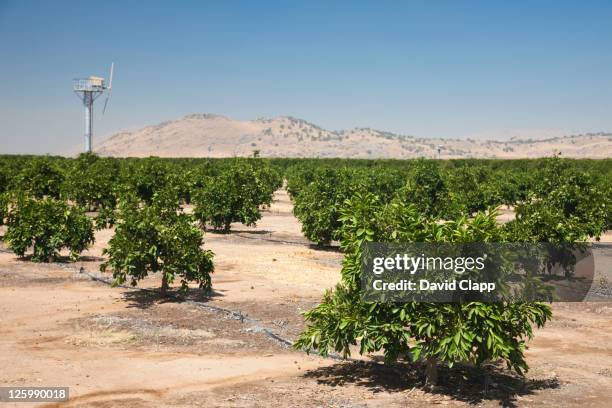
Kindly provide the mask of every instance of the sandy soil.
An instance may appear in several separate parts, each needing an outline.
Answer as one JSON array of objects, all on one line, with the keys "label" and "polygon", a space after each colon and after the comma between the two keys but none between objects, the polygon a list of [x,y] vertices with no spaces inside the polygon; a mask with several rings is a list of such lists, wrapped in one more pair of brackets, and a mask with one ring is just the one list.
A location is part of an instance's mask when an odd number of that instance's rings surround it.
[{"label": "sandy soil", "polygon": [[[113,231],[99,231],[96,244],[78,263],[42,265],[20,260],[4,250],[0,252],[0,386],[70,386],[71,401],[60,406],[123,407],[171,406],[176,407],[256,407],[279,406],[314,407],[392,407],[441,405],[514,406],[612,406],[612,303],[554,304],[554,320],[537,334],[526,353],[531,369],[524,379],[496,366],[480,372],[463,366],[441,372],[441,385],[432,391],[424,389],[420,367],[402,364],[385,367],[376,358],[350,362],[325,359],[294,351],[269,336],[262,327],[285,339],[294,339],[303,327],[301,313],[317,303],[323,291],[338,282],[342,256],[337,250],[312,247],[301,235],[299,225],[291,214],[291,204],[284,192],[277,192],[274,204],[255,229],[235,224],[232,234],[206,234],[206,246],[215,252],[214,296],[206,302],[161,300],[154,292],[138,289],[112,288],[79,272],[80,267],[94,274],[102,260],[101,251]],[[141,282],[138,288],[154,288],[160,284],[156,276]],[[218,307],[241,313],[229,314]],[[20,402],[19,407],[32,406]]]}]

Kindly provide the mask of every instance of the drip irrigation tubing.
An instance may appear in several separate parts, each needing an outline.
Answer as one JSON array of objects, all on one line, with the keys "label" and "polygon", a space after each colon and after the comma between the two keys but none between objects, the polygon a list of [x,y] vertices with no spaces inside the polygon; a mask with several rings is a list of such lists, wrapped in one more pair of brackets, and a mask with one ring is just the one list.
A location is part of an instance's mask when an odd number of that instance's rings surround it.
[{"label": "drip irrigation tubing", "polygon": [[259,240],[269,242],[280,243],[298,246],[308,246],[312,244],[308,242],[288,241],[289,240],[274,239],[258,237],[250,236],[243,235],[239,233],[233,233],[235,234],[231,234],[231,236],[236,236],[242,238],[254,240]]}]

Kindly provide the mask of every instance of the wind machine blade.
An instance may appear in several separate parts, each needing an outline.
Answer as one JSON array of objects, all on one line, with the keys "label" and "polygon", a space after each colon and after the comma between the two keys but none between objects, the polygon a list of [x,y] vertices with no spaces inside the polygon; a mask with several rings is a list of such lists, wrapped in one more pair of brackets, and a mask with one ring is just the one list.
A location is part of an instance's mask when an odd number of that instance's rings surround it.
[{"label": "wind machine blade", "polygon": [[110,73],[109,78],[109,84],[107,88],[108,92],[105,101],[102,113],[104,116],[107,106],[108,102],[110,98],[112,90],[112,85],[114,69],[114,62],[112,62],[111,65]]}]

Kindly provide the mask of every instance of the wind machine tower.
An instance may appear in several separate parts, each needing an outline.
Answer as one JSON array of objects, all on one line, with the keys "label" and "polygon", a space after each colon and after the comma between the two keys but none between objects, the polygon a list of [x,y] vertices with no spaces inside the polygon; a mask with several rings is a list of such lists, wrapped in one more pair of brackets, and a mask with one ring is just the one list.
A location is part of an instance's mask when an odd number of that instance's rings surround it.
[{"label": "wind machine tower", "polygon": [[82,101],[85,108],[85,152],[92,153],[93,121],[93,105],[95,100],[107,90],[107,94],[102,113],[104,114],[111,94],[114,65],[112,62],[111,66],[108,85],[103,77],[91,76],[89,78],[73,79],[73,90]]}]

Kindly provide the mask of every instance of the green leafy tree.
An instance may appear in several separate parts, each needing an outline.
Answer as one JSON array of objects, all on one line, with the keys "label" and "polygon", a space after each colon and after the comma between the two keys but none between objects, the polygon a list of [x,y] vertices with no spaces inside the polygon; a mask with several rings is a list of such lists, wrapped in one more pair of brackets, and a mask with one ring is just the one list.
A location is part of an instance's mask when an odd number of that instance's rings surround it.
[{"label": "green leafy tree", "polygon": [[325,355],[331,350],[349,356],[351,346],[358,345],[360,354],[383,352],[387,362],[401,358],[426,362],[427,381],[434,384],[437,379],[436,368],[440,361],[451,366],[458,362],[467,362],[479,365],[486,361],[502,359],[512,368],[521,373],[528,368],[524,358],[525,340],[533,335],[532,325],[542,326],[551,316],[550,307],[543,303],[491,303],[473,302],[457,304],[414,302],[402,303],[367,302],[361,299],[360,290],[362,243],[367,242],[504,242],[504,231],[495,222],[495,213],[479,213],[473,218],[462,217],[457,220],[440,223],[425,215],[415,205],[406,205],[399,199],[385,205],[373,194],[354,195],[342,209],[342,248],[345,254],[342,271],[342,280],[335,289],[326,293],[321,304],[305,314],[308,325],[294,346]]},{"label": "green leafy tree", "polygon": [[463,166],[449,172],[445,184],[448,186],[452,200],[456,202],[462,213],[467,214],[471,214],[480,211],[484,211],[489,208],[499,206],[503,201],[502,197],[497,185],[492,179],[491,173],[483,166]]},{"label": "green leafy tree", "polygon": [[8,214],[8,204],[9,200],[8,195],[7,193],[0,193],[0,226],[4,225],[4,222]]},{"label": "green leafy tree", "polygon": [[19,195],[10,201],[10,209],[7,222],[8,228],[5,239],[10,249],[21,257],[25,256],[27,250],[32,246],[32,261],[50,262],[58,258],[62,249],[67,248],[70,252],[70,258],[74,260],[78,258],[79,254],[94,242],[93,225],[82,209],[51,198],[34,199],[24,195]]},{"label": "green leafy tree", "polygon": [[47,157],[37,157],[29,160],[24,166],[20,172],[13,180],[12,189],[24,192],[34,197],[38,198],[49,197],[59,199],[61,192],[61,188],[64,178],[64,172],[56,162]]},{"label": "green leafy tree", "polygon": [[500,197],[502,203],[508,206],[523,202],[528,198],[531,187],[534,183],[532,179],[532,173],[524,170],[509,169],[505,169],[502,171],[497,171],[490,183],[491,189],[495,191],[496,195]]},{"label": "green leafy tree", "polygon": [[258,185],[258,196],[257,201],[266,206],[270,206],[275,191],[282,187],[283,183],[283,177],[280,173],[266,162],[259,160],[250,160],[249,162],[253,167],[256,177],[256,181]]},{"label": "green leafy tree", "polygon": [[437,164],[433,161],[419,160],[415,164],[409,175],[406,185],[399,191],[398,196],[405,205],[412,205],[425,216],[432,219],[452,219],[456,218],[466,211],[451,192],[449,186],[449,181],[447,180]]},{"label": "green leafy tree", "polygon": [[246,162],[237,161],[230,166],[220,171],[218,175],[209,177],[202,183],[202,187],[192,192],[192,200],[195,205],[193,213],[203,226],[210,225],[216,230],[228,232],[232,222],[239,222],[248,226],[254,225],[261,217],[260,205],[270,205],[276,182],[270,183],[272,179],[262,178],[262,173]]},{"label": "green leafy tree", "polygon": [[135,160],[130,162],[122,168],[123,174],[124,193],[134,193],[143,201],[150,205],[156,193],[166,188],[172,184],[178,184],[178,177],[173,177],[176,173],[169,162],[157,157],[150,157],[148,158]]},{"label": "green leafy tree", "polygon": [[294,197],[294,214],[302,224],[302,231],[305,237],[318,244],[327,244],[339,238],[340,218],[339,208],[342,202],[352,194],[351,186],[341,173],[333,169],[323,169],[317,173],[312,182],[300,190],[299,196]]},{"label": "green leafy tree", "polygon": [[295,200],[302,190],[304,188],[314,181],[316,172],[314,166],[309,166],[304,164],[292,166],[286,170],[285,175],[287,182],[287,191],[290,196]]},{"label": "green leafy tree", "polygon": [[605,186],[603,187],[604,193],[603,200],[603,207],[606,213],[605,222],[605,230],[609,230],[612,229],[612,185],[606,182]]},{"label": "green leafy tree", "polygon": [[98,228],[104,228],[114,223],[114,213],[117,203],[117,185],[119,173],[118,162],[111,159],[104,159],[89,153],[80,155],[67,170],[66,175],[62,188],[63,197],[74,202],[90,211],[94,211],[98,213],[95,220]]},{"label": "green leafy tree", "polygon": [[4,164],[0,162],[0,195],[8,190],[10,181],[9,170]]},{"label": "green leafy tree", "polygon": [[211,279],[210,275],[213,271],[213,253],[209,250],[202,250],[203,240],[202,232],[193,223],[193,218],[181,211],[174,193],[161,192],[152,198],[151,204],[143,203],[134,196],[126,196],[120,206],[119,219],[115,232],[103,254],[108,255],[108,261],[102,264],[101,270],[112,269],[115,284],[122,284],[129,278],[133,287],[150,273],[161,272],[162,276],[161,292],[165,295],[169,287],[178,277],[181,281],[181,292],[187,292],[189,282],[195,282],[204,290],[211,290]]},{"label": "green leafy tree", "polygon": [[605,230],[610,211],[605,198],[605,191],[600,188],[595,179],[590,173],[581,171],[569,162],[558,157],[554,157],[545,160],[543,168],[539,173],[537,178],[538,182],[529,197],[516,206],[516,219],[506,225],[509,234],[515,242],[551,242],[555,243],[584,241],[591,237],[599,238],[600,234]]},{"label": "green leafy tree", "polygon": [[299,189],[299,194],[293,195],[294,205],[294,213],[302,225],[302,231],[308,239],[319,244],[327,244],[340,238],[342,224],[340,210],[345,200],[358,192],[370,192],[376,194],[385,202],[393,197],[404,183],[404,179],[399,172],[388,169],[384,170],[378,167],[371,169],[355,169],[345,168],[341,169],[325,168],[315,171],[307,176],[311,180],[308,185]]}]

